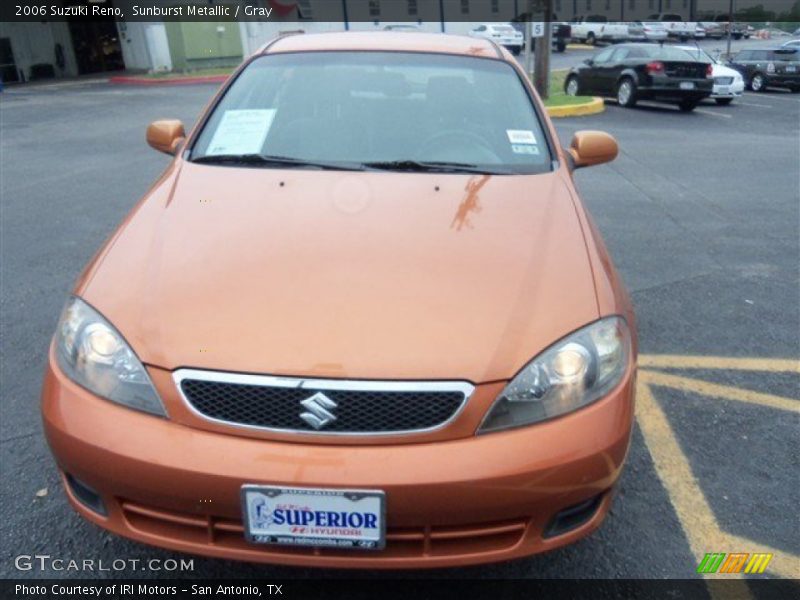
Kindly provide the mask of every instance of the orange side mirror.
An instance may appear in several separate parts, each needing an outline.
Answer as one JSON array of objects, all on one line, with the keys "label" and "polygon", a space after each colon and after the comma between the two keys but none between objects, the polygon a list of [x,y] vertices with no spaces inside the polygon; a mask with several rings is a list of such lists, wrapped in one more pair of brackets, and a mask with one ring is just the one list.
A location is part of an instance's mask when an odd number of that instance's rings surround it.
[{"label": "orange side mirror", "polygon": [[574,160],[574,167],[578,168],[600,164],[609,162],[615,159],[618,154],[618,145],[614,137],[602,131],[579,131],[575,133],[572,140],[568,151]]},{"label": "orange side mirror", "polygon": [[146,138],[148,144],[155,149],[166,154],[174,155],[181,146],[186,137],[184,127],[181,121],[177,120],[161,120],[153,122],[147,127]]}]

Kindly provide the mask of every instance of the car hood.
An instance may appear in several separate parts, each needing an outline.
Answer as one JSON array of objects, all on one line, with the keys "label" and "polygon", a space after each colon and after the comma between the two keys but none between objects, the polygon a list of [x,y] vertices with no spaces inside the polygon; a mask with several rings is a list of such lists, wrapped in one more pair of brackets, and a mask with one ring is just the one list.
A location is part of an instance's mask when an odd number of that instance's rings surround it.
[{"label": "car hood", "polygon": [[567,184],[559,173],[519,176],[413,174],[240,168],[176,162],[126,220],[88,271],[77,291],[120,330],[143,362],[168,369],[190,367],[293,376],[399,379],[466,379],[477,383],[510,378],[531,358],[559,338],[598,317],[597,298],[584,238]]}]

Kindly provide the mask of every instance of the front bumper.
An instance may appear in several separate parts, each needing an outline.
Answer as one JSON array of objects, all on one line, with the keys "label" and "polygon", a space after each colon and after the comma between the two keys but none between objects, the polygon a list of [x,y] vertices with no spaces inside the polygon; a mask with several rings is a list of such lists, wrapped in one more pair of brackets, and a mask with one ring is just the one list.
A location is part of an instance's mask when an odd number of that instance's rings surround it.
[{"label": "front bumper", "polygon": [[[66,379],[50,359],[41,396],[44,430],[63,477],[80,481],[100,495],[107,514],[90,509],[70,485],[65,485],[70,502],[83,517],[119,535],[162,548],[222,558],[281,564],[350,568],[408,568],[458,566],[511,559],[557,548],[580,539],[598,527],[610,508],[613,489],[628,451],[632,424],[635,371],[631,366],[623,382],[609,396],[571,415],[517,430],[441,442],[375,446],[316,445],[255,439],[200,430],[118,406],[95,396]],[[379,552],[254,545],[243,539],[239,489],[246,483],[331,488],[384,489],[387,499],[387,547]],[[555,536],[546,535],[556,513],[594,499],[593,509],[583,522]]]},{"label": "front bumper", "polygon": [[[694,100],[699,101],[710,96],[713,89],[713,83],[711,79],[700,79],[657,77],[651,77],[649,82],[642,83],[637,90],[638,98],[646,100],[657,100],[669,102],[678,102],[686,100]],[[681,82],[694,82],[694,89],[680,89]]]},{"label": "front bumper", "polygon": [[728,85],[719,85],[715,84],[710,98],[715,99],[737,98],[742,96],[744,89],[744,81],[735,81]]}]

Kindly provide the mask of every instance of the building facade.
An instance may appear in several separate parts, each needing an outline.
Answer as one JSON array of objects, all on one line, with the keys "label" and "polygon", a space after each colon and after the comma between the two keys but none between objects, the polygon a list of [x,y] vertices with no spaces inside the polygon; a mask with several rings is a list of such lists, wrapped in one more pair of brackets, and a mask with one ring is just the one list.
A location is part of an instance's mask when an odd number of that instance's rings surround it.
[{"label": "building facade", "polygon": [[[525,14],[529,0],[191,0],[162,0],[164,6],[207,1],[210,5],[259,6],[272,10],[269,19],[258,21],[201,22],[197,21],[167,22],[118,21],[112,17],[90,23],[78,20],[13,23],[0,22],[0,75],[5,83],[127,70],[137,72],[190,72],[201,68],[234,66],[270,39],[282,34],[301,30],[307,32],[354,30],[378,30],[392,24],[414,22],[424,31],[460,34],[471,30],[478,22]],[[610,21],[646,20],[652,14],[662,12],[677,14],[684,20],[707,19],[726,12],[731,0],[552,0],[555,19],[567,21],[591,15],[604,16]],[[53,0],[64,5],[98,3],[118,7],[130,15],[136,0]],[[734,0],[737,11],[762,4],[770,0]]]}]

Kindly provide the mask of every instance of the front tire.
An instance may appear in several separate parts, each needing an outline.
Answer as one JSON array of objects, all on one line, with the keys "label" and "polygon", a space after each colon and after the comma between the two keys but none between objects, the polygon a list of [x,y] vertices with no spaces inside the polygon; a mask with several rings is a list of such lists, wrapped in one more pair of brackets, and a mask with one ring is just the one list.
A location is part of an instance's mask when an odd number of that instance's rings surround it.
[{"label": "front tire", "polygon": [[749,88],[754,92],[763,92],[765,89],[765,80],[763,74],[757,73],[753,75],[750,81]]},{"label": "front tire", "polygon": [[791,88],[791,93],[800,93],[800,87],[793,87],[795,88]]},{"label": "front tire", "polygon": [[562,53],[565,52],[566,48],[566,42],[562,40],[559,40],[556,45],[556,49],[558,53]]},{"label": "front tire", "polygon": [[715,100],[718,105],[722,105],[724,106],[732,104],[733,98],[717,98]]},{"label": "front tire", "polygon": [[576,96],[580,95],[580,83],[578,77],[575,75],[570,75],[567,79],[565,83],[565,93],[570,96]]},{"label": "front tire", "polygon": [[593,32],[589,32],[587,36],[586,43],[590,45],[594,46],[597,44],[597,40],[594,33]]},{"label": "front tire", "polygon": [[700,102],[697,100],[684,100],[679,103],[679,109],[683,112],[690,112],[694,110]]},{"label": "front tire", "polygon": [[624,77],[619,83],[617,89],[617,99],[619,106],[627,108],[631,108],[635,106],[637,101],[637,95],[635,82],[629,77]]}]

